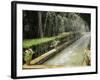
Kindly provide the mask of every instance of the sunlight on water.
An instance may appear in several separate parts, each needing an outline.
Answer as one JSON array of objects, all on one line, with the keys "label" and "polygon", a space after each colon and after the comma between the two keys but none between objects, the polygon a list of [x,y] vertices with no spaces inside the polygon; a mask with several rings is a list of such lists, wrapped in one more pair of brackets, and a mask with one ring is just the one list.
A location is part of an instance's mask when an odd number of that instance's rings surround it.
[{"label": "sunlight on water", "polygon": [[78,40],[68,47],[64,49],[64,50],[59,53],[54,57],[44,63],[46,65],[60,65],[73,66],[82,65],[84,58],[84,54],[85,50],[87,47],[89,43],[90,37],[90,33],[86,33],[85,35]]},{"label": "sunlight on water", "polygon": [[[80,32],[84,34],[84,36],[83,36],[71,45],[70,46],[66,48],[55,56],[49,60],[44,63],[46,65],[63,65],[70,66],[68,65],[72,66],[75,65],[73,66],[78,65],[82,65],[84,58],[84,54],[85,50],[90,42],[89,42],[91,37],[90,35],[89,28],[87,24],[78,14],[74,13],[69,13],[71,14],[66,14],[68,17],[57,15],[57,20],[58,18],[59,22],[57,22],[57,26],[62,26],[60,27],[66,26],[65,29],[67,31]],[[47,18],[48,21],[48,18],[52,20],[52,15],[56,15],[55,14],[54,12],[49,13],[51,12],[47,13],[47,16],[50,16],[48,17]],[[45,26],[47,25],[46,23],[48,22],[45,22]],[[60,28],[62,29],[64,28]],[[65,30],[61,30],[63,31]]]},{"label": "sunlight on water", "polygon": [[[87,21],[85,21],[76,13],[62,13],[62,17],[60,13],[60,15],[55,13],[56,12],[49,12],[46,14],[46,18],[45,22],[44,27],[51,26],[52,27],[53,26],[57,26],[54,28],[57,29],[56,27],[59,27],[59,30],[58,31],[63,32],[66,31],[64,32],[69,31],[82,32],[88,32],[89,30],[88,24],[85,22]],[[54,23],[55,20],[55,25]]]}]

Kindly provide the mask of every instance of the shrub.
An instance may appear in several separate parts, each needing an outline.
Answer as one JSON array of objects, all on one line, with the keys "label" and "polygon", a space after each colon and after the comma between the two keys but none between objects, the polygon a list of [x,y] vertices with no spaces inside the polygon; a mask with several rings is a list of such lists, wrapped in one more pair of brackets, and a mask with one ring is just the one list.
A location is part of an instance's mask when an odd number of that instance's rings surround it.
[{"label": "shrub", "polygon": [[[32,57],[30,56],[29,60],[32,58],[33,59],[45,53],[46,52],[47,52],[52,49],[55,48],[60,45],[68,41],[70,41],[74,40],[74,41],[80,38],[81,34],[82,33],[76,32],[70,32],[66,33],[63,33],[57,36],[47,38],[37,39],[36,39],[25,41],[24,41],[23,45],[24,43],[23,48],[24,52],[27,48],[31,48],[34,52],[34,55]],[[54,46],[56,42],[57,42],[56,46]],[[30,54],[26,55],[29,56],[29,55]],[[59,44],[58,42],[59,40]]]},{"label": "shrub", "polygon": [[24,61],[25,61],[27,65],[29,65],[31,60],[32,60],[32,56],[34,53],[32,49],[27,49],[29,50],[25,50],[24,55]]}]

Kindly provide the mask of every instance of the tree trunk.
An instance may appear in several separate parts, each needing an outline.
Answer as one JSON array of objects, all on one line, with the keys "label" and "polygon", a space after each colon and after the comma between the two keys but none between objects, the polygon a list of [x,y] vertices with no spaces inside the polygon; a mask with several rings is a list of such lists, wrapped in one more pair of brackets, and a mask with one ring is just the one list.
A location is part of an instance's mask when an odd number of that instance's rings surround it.
[{"label": "tree trunk", "polygon": [[42,38],[43,37],[43,33],[42,24],[42,13],[40,12],[38,12],[38,24],[39,30],[38,28],[39,32],[39,36]]}]

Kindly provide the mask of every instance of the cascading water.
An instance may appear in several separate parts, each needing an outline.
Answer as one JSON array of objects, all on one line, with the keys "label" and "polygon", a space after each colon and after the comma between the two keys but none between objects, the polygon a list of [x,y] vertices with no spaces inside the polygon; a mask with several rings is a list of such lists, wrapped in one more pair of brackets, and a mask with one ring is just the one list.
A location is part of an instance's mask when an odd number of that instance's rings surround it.
[{"label": "cascading water", "polygon": [[[23,39],[33,39],[34,40],[34,39],[40,39],[42,41],[41,38],[45,39],[45,36],[46,38],[52,38],[53,37],[54,39],[56,39],[56,37],[60,35],[62,36],[63,33],[73,33],[74,34],[78,32],[78,35],[67,34],[70,36],[64,37],[64,40],[62,40],[62,43],[60,45],[62,45],[68,41],[71,41],[71,39],[75,39],[75,40],[73,40],[74,42],[67,47],[65,47],[66,48],[61,51],[61,52],[57,53],[57,55],[52,57],[51,59],[48,60],[44,63],[45,65],[67,65],[67,66],[73,66],[74,65],[75,66],[75,65],[81,65],[84,58],[84,52],[85,50],[88,46],[90,44],[90,38],[91,38],[90,33],[91,30],[90,30],[91,28],[90,28],[90,14],[86,14],[85,13],[83,14],[83,13],[72,13],[72,12],[50,12],[49,10],[48,12],[43,11],[43,12],[39,12],[39,11],[24,11],[23,13],[25,14],[23,16],[24,19],[23,19],[24,26],[23,26],[23,32],[24,32],[24,35],[23,36],[25,37]],[[39,43],[39,45],[35,45],[36,46],[36,50],[38,53],[42,53],[42,51],[43,51],[43,53],[45,53],[45,51],[43,50],[46,49],[46,52],[47,50],[49,51],[50,49],[47,49],[47,48],[49,48],[48,44],[45,44],[46,42],[45,43],[42,43],[39,41],[39,42],[37,41]],[[46,47],[40,46],[41,45],[43,44],[43,45],[47,45],[48,47],[45,48]],[[83,36],[80,38],[80,35],[79,34],[82,34]],[[75,41],[76,39],[78,39],[77,41]],[[60,39],[59,39],[59,42],[60,42]],[[40,47],[37,47],[37,46],[40,46]],[[66,39],[67,37],[68,39]],[[50,43],[49,45],[51,45]],[[59,46],[58,44],[57,46]],[[37,48],[39,49],[37,50]],[[56,40],[55,40],[56,43]],[[28,42],[29,43],[30,41]],[[35,50],[35,48],[34,49]]]},{"label": "cascading water", "polygon": [[[57,33],[70,32],[77,32],[84,33],[84,36],[83,36],[78,40],[72,44],[70,46],[66,48],[55,56],[49,60],[44,63],[44,65],[51,65],[58,66],[56,65],[71,66],[82,66],[83,64],[84,58],[84,56],[85,58],[84,53],[90,43],[90,37],[91,39],[89,27],[88,23],[81,18],[77,13],[65,13],[67,14],[63,13],[62,15],[58,13],[58,14],[54,12],[51,12],[47,13],[47,15],[45,23],[45,27],[49,25],[47,24],[49,21],[52,26],[50,27],[55,27],[53,28],[59,27],[57,31],[59,32]],[[51,24],[54,23],[55,20],[55,24]]]},{"label": "cascading water", "polygon": [[47,34],[47,31],[49,35],[51,31],[52,35],[56,35],[60,33],[73,31],[76,32],[88,32],[89,31],[89,27],[86,21],[83,20],[78,14],[79,13],[63,13],[51,12],[47,12],[45,21],[44,26],[44,30]]},{"label": "cascading water", "polygon": [[85,56],[84,54],[85,50],[87,47],[89,43],[90,37],[90,33],[88,33],[82,37],[78,40],[68,47],[66,48],[55,56],[49,60],[44,63],[44,65],[48,65],[52,66],[50,65],[59,66],[59,65],[62,66],[67,66],[65,67],[72,66],[81,66],[85,64],[83,64]]}]

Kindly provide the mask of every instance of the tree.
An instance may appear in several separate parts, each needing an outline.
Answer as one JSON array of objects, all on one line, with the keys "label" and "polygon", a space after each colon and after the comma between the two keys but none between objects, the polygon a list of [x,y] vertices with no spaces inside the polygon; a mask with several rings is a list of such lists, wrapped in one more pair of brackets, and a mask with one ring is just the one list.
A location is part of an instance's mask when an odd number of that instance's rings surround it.
[{"label": "tree", "polygon": [[39,30],[38,31],[41,38],[43,37],[43,33],[42,24],[42,14],[39,10],[38,15],[38,25],[39,29],[38,27]]}]

